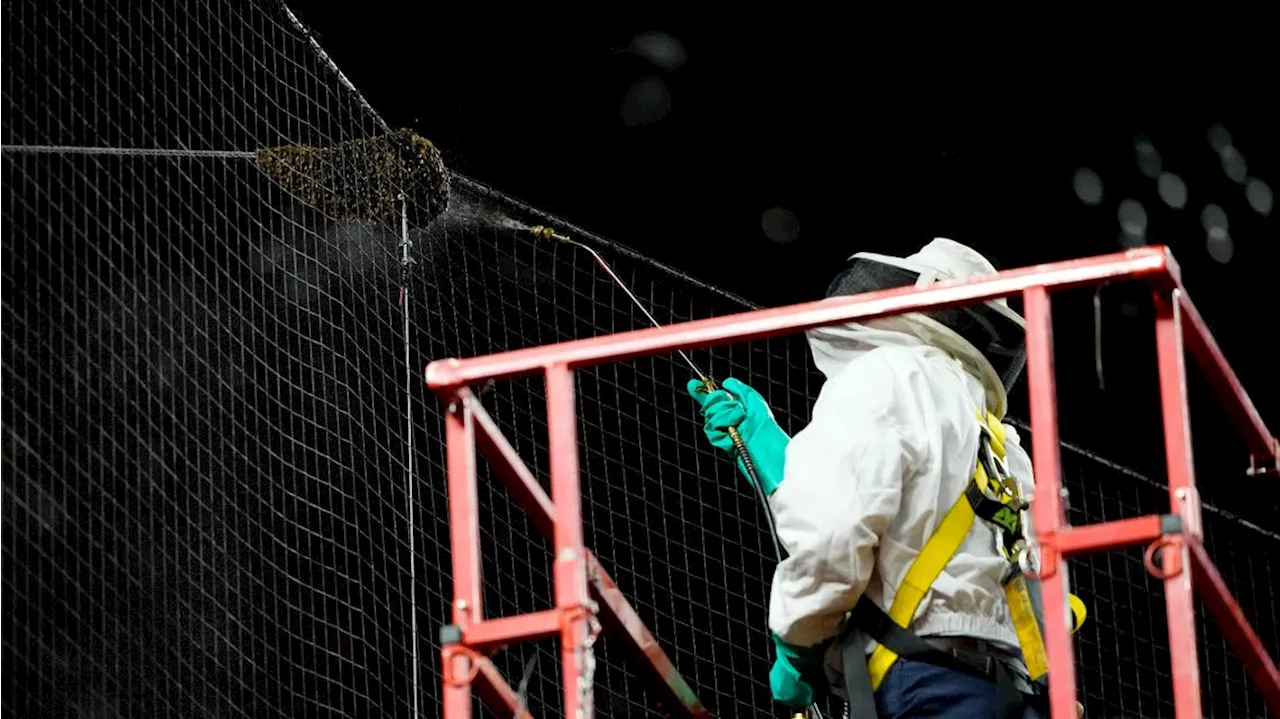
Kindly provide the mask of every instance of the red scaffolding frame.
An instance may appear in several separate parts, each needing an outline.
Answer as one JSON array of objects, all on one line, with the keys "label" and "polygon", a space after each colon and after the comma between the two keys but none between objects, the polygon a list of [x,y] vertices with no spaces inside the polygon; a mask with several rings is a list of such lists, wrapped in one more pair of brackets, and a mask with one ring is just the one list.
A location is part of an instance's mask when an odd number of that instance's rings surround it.
[{"label": "red scaffolding frame", "polygon": [[[1201,509],[1193,470],[1184,357],[1190,351],[1249,446],[1251,474],[1280,474],[1280,442],[1271,434],[1182,286],[1178,266],[1166,247],[1147,247],[1126,252],[1016,269],[981,278],[867,293],[477,357],[434,361],[426,369],[426,383],[445,400],[454,588],[453,622],[441,631],[445,718],[470,717],[472,684],[495,709],[527,717],[514,692],[486,656],[496,648],[518,641],[560,636],[563,667],[565,717],[590,714],[582,671],[600,619],[648,670],[667,711],[697,717],[710,716],[583,541],[573,370],[646,356],[790,334],[817,327],[1023,294],[1027,334],[1027,367],[1031,404],[1032,458],[1036,482],[1033,508],[1046,616],[1065,619],[1046,622],[1052,719],[1075,719],[1076,682],[1061,566],[1071,556],[1141,544],[1148,545],[1147,566],[1165,585],[1176,719],[1201,717],[1200,681],[1195,628],[1194,592],[1198,592],[1273,713],[1280,715],[1280,673],[1202,546]],[[1146,281],[1153,290],[1159,373],[1171,512],[1077,527],[1068,525],[1062,504],[1050,292],[1127,279]],[[553,540],[555,605],[551,610],[488,620],[482,615],[475,462],[476,447],[491,461],[499,478],[542,533]],[[544,373],[549,433],[551,497],[545,492],[467,387],[473,384]]]}]

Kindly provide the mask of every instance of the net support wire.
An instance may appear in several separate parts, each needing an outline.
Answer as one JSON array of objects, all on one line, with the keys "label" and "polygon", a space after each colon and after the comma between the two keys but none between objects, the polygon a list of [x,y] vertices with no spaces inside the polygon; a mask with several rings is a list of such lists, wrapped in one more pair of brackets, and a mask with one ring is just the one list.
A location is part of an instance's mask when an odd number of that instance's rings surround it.
[{"label": "net support wire", "polygon": [[19,154],[42,154],[100,156],[167,157],[182,158],[245,159],[256,159],[256,152],[237,150],[200,150],[181,148],[127,148],[60,145],[21,145],[5,144],[0,146],[0,152]]},{"label": "net support wire", "polygon": [[[404,214],[414,226],[425,226],[448,209],[450,175],[435,144],[412,129],[399,129],[318,146],[289,144],[246,150],[201,150],[186,148],[140,148],[63,145],[0,145],[5,155],[43,155],[107,157],[240,160],[253,162],[264,175],[295,198],[333,218],[383,221],[389,225],[399,224]],[[358,174],[347,171],[354,166],[363,169]]]},{"label": "net support wire", "polygon": [[412,339],[410,297],[410,282],[412,267],[415,263],[412,253],[413,242],[410,238],[409,225],[409,199],[402,192],[398,198],[401,204],[401,277],[400,300],[403,322],[403,342],[405,374],[406,472],[405,482],[407,534],[409,557],[411,623],[412,689],[413,718],[420,719],[421,683],[421,662],[419,656],[418,605],[416,593],[417,587],[417,568],[415,506],[414,484],[416,480],[415,465],[416,449],[414,440]]}]

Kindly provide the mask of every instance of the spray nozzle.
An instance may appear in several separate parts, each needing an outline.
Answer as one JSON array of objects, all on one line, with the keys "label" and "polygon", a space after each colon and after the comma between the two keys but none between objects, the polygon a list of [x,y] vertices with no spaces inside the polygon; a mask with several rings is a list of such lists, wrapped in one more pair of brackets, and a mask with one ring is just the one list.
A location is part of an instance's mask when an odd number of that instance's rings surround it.
[{"label": "spray nozzle", "polygon": [[535,226],[530,228],[531,233],[543,239],[551,239],[563,242],[569,242],[569,237],[555,232],[552,228],[543,226]]}]

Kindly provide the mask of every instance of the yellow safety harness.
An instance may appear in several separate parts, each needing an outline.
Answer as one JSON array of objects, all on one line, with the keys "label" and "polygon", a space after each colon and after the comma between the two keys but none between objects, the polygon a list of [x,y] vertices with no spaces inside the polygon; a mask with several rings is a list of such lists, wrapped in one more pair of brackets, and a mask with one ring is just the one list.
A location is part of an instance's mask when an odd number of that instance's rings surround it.
[{"label": "yellow safety harness", "polygon": [[[998,417],[988,412],[979,418],[981,433],[979,454],[971,484],[951,507],[910,566],[886,615],[899,627],[907,629],[930,588],[964,541],[976,518],[982,518],[997,534],[1000,550],[1012,565],[1005,582],[1006,594],[1028,672],[1033,681],[1039,680],[1048,670],[1036,598],[1029,591],[1026,578],[1018,569],[1018,558],[1029,549],[1022,530],[1029,503],[1023,498],[1017,480],[1005,472],[1005,430]],[[878,643],[866,663],[873,692],[877,690],[899,657],[896,652]],[[1085,621],[1085,607],[1077,597],[1070,595],[1074,632]]]}]

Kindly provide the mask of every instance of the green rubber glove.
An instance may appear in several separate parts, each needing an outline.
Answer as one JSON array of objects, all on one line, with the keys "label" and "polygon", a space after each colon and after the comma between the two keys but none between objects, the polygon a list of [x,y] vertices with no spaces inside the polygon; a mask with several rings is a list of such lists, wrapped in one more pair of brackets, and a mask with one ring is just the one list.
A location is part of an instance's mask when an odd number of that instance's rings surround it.
[{"label": "green rubber glove", "polygon": [[773,698],[777,702],[792,709],[802,709],[809,706],[814,702],[815,690],[806,678],[821,675],[824,653],[824,645],[813,647],[797,647],[787,644],[774,635],[774,641],[777,652],[777,656],[770,672],[770,686]]},{"label": "green rubber glove", "polygon": [[[736,427],[754,463],[766,495],[771,495],[783,480],[786,448],[790,438],[777,423],[768,404],[758,392],[736,379],[728,378],[722,384],[723,388],[709,393],[699,379],[690,380],[687,386],[688,393],[699,403],[704,419],[704,433],[714,447],[730,453],[736,452],[727,429]],[[738,457],[737,464],[742,474],[751,480],[744,464]]]}]

